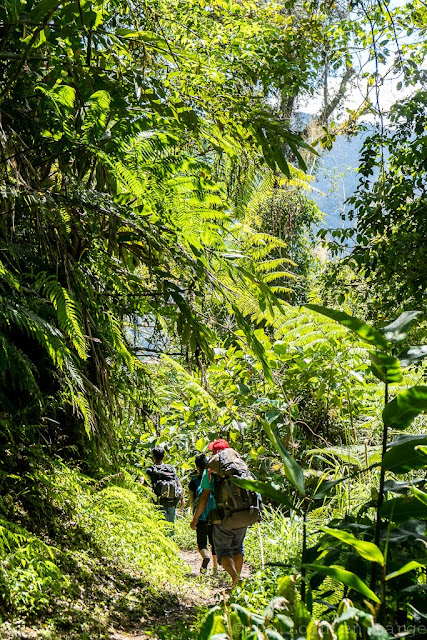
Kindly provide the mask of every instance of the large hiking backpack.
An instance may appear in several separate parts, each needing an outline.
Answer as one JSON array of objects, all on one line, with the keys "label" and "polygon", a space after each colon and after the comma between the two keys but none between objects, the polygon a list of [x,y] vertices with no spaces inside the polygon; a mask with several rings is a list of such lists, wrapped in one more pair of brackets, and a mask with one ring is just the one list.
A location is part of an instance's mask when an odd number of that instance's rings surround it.
[{"label": "large hiking backpack", "polygon": [[181,494],[181,489],[174,467],[169,464],[163,464],[159,465],[154,465],[151,476],[154,492],[158,499],[159,504],[166,507],[169,506],[176,506],[180,500]]},{"label": "large hiking backpack", "polygon": [[214,473],[214,494],[218,515],[218,520],[212,519],[213,524],[221,524],[226,530],[231,530],[252,525],[259,520],[262,509],[262,503],[260,495],[256,492],[239,487],[232,482],[232,477],[247,478],[253,478],[246,464],[239,454],[233,448],[227,448],[214,455],[209,462],[209,469]]}]

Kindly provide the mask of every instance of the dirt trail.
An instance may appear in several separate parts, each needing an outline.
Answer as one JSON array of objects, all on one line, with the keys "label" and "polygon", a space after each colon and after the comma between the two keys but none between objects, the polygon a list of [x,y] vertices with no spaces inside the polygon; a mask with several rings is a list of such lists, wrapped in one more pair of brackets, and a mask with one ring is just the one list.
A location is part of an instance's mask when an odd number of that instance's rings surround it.
[{"label": "dirt trail", "polygon": [[[174,592],[170,600],[170,609],[164,611],[162,615],[141,624],[141,628],[129,633],[114,629],[110,629],[110,640],[155,640],[159,638],[158,631],[163,627],[169,627],[175,624],[185,625],[190,627],[201,608],[210,608],[219,602],[230,590],[230,580],[226,573],[220,567],[217,575],[214,575],[209,564],[208,573],[201,576],[200,572],[201,558],[197,551],[180,551],[182,559],[188,567],[187,582],[179,593]],[[244,578],[250,575],[246,564],[242,573]]]}]

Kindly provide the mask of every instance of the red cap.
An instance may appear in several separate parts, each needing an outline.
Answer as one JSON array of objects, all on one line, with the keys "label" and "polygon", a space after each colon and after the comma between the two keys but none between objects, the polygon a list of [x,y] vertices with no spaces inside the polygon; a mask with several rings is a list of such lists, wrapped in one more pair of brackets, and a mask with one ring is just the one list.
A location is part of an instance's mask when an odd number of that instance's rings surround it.
[{"label": "red cap", "polygon": [[218,439],[213,442],[209,443],[208,448],[210,450],[214,452],[212,453],[216,453],[220,451],[225,449],[230,448],[228,442],[223,439]]}]

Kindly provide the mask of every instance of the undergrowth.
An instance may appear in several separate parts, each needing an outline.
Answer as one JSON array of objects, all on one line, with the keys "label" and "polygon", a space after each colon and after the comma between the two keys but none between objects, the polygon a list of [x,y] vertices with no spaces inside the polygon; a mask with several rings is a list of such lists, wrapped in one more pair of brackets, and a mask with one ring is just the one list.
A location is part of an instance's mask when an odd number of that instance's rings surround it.
[{"label": "undergrowth", "polygon": [[157,509],[149,500],[150,492],[125,471],[97,481],[58,460],[54,461],[46,459],[42,462],[36,456],[25,461],[25,473],[10,473],[3,468],[0,473],[3,498],[0,503],[0,638],[22,638],[23,628],[30,624],[37,627],[36,638],[108,638],[110,627],[142,627],[164,610],[166,602],[178,601],[178,590],[184,579],[184,570],[175,542],[170,536],[170,525],[163,520]]}]

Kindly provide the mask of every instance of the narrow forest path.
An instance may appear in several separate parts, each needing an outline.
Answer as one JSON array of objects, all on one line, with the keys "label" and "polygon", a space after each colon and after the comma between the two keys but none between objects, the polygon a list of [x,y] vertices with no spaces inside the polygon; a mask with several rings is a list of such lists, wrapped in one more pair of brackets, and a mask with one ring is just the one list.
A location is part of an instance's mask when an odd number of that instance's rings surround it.
[{"label": "narrow forest path", "polygon": [[[201,558],[198,552],[190,550],[181,550],[180,554],[183,561],[188,568],[186,581],[179,593],[172,590],[170,600],[166,599],[168,603],[163,612],[157,616],[142,623],[141,628],[130,631],[126,631],[115,629],[110,629],[110,640],[159,640],[185,637],[179,633],[179,629],[189,629],[203,612],[221,601],[230,591],[230,580],[226,573],[220,567],[217,575],[213,574],[211,565],[206,575],[201,576],[200,571]],[[248,577],[250,572],[246,564],[242,572],[243,577]],[[172,632],[176,626],[176,635]]]}]

